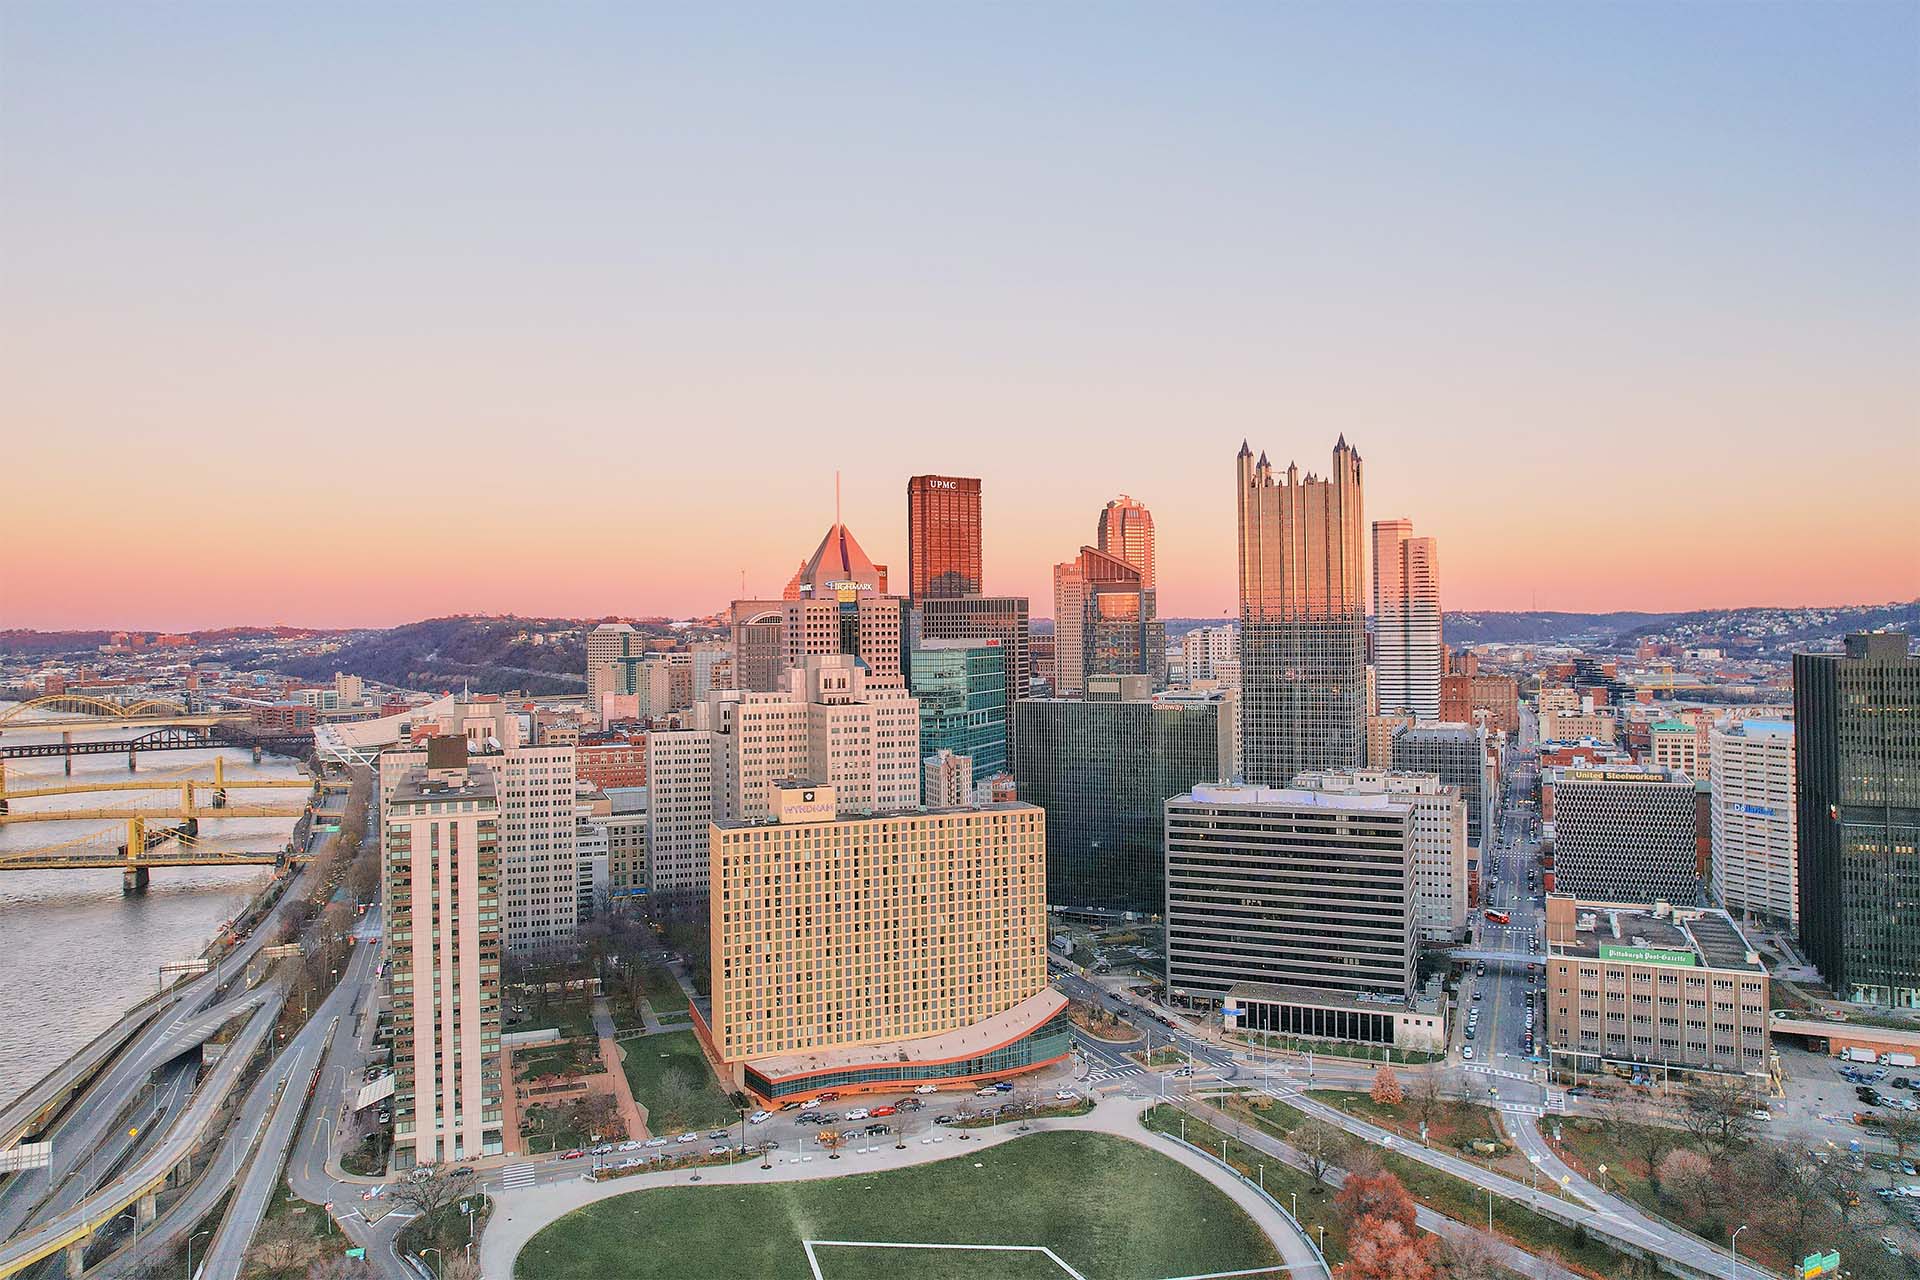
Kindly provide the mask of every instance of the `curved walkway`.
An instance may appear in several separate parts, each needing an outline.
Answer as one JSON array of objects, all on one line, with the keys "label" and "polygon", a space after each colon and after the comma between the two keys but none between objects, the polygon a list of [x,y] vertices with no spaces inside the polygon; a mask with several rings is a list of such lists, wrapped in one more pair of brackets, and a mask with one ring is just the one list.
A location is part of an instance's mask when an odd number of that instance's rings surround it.
[{"label": "curved walkway", "polygon": [[[1192,1169],[1241,1207],[1268,1236],[1290,1269],[1284,1274],[1308,1279],[1326,1276],[1303,1232],[1259,1193],[1218,1163],[1174,1143],[1157,1141],[1140,1123],[1141,1102],[1107,1097],[1085,1116],[1034,1120],[1032,1132],[1094,1131],[1129,1139]],[[689,1185],[689,1171],[683,1170],[594,1182],[585,1179],[518,1190],[495,1191],[495,1210],[480,1242],[481,1275],[489,1280],[511,1280],[514,1260],[533,1235],[571,1211],[606,1198],[659,1187]],[[791,1156],[768,1172],[752,1161],[700,1169],[702,1186],[820,1179],[907,1167],[953,1158],[1024,1136],[1011,1125],[992,1130],[947,1131],[945,1142],[923,1144],[917,1136],[903,1152],[888,1144],[866,1152],[847,1150],[837,1162],[820,1157],[804,1163]]]}]

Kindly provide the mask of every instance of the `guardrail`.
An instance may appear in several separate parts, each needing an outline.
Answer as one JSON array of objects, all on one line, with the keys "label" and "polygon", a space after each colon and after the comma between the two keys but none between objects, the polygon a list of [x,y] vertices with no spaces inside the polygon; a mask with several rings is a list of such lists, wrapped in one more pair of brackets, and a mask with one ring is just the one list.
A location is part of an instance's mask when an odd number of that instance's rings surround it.
[{"label": "guardrail", "polygon": [[1292,1225],[1321,1268],[1324,1276],[1331,1280],[1332,1270],[1324,1255],[1304,1226],[1270,1193],[1265,1192],[1264,1187],[1212,1153],[1173,1134],[1162,1132],[1161,1136],[1224,1169],[1265,1201]]},{"label": "guardrail", "polygon": [[145,997],[129,1009],[113,1024],[48,1073],[0,1112],[0,1150],[14,1146],[41,1117],[47,1108],[57,1102],[167,1005],[179,1001],[183,984]]}]

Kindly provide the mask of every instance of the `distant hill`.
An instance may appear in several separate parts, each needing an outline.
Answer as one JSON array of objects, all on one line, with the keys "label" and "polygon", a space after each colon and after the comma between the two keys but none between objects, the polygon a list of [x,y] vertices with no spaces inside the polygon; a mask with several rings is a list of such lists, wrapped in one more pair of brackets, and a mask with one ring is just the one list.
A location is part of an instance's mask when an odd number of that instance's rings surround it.
[{"label": "distant hill", "polygon": [[[519,691],[534,694],[584,693],[585,649],[581,624],[573,620],[451,617],[423,621],[385,630],[353,633],[337,651],[310,657],[267,658],[263,664],[305,680],[324,681],[340,671],[404,688],[429,691],[465,687],[480,693]],[[555,632],[572,632],[564,638],[554,638]]]},{"label": "distant hill", "polygon": [[1580,613],[1549,611],[1449,611],[1443,615],[1443,633],[1449,645],[1458,646],[1488,643],[1549,643],[1578,639],[1590,643],[1604,643],[1630,631],[1651,629],[1678,615],[1628,611],[1605,613]]}]

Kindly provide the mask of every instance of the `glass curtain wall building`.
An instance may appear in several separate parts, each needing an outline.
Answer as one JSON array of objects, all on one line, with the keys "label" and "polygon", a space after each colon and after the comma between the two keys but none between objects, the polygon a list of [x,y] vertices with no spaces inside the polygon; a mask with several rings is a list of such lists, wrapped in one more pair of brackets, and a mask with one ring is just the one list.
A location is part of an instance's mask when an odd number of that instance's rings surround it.
[{"label": "glass curtain wall building", "polygon": [[1908,1008],[1920,1007],[1920,659],[1910,654],[1907,635],[1889,632],[1849,635],[1841,654],[1796,654],[1793,659],[1796,804],[1800,862],[1801,939],[1833,991],[1849,999]]},{"label": "glass curtain wall building", "polygon": [[1008,770],[1005,651],[991,644],[960,641],[925,641],[910,653],[910,686],[920,704],[922,756],[932,755],[943,749],[971,758],[973,776],[982,779]]},{"label": "glass curtain wall building", "polygon": [[[1015,782],[1021,801],[1039,805],[1047,814],[1047,898],[1054,907],[1110,913],[1158,914],[1164,906],[1164,803],[1198,784],[1225,780],[1230,775],[1233,749],[1233,716],[1230,694],[1188,695],[1175,699],[1039,699],[1016,703]],[[1116,681],[1094,678],[1089,693]]]},{"label": "glass curtain wall building", "polygon": [[1341,437],[1334,451],[1330,477],[1302,476],[1293,464],[1277,475],[1263,452],[1257,462],[1244,442],[1237,459],[1238,563],[1241,616],[1241,680],[1245,778],[1256,785],[1283,786],[1303,770],[1356,768],[1364,763],[1367,712],[1364,565],[1367,548],[1362,525],[1361,458]]}]

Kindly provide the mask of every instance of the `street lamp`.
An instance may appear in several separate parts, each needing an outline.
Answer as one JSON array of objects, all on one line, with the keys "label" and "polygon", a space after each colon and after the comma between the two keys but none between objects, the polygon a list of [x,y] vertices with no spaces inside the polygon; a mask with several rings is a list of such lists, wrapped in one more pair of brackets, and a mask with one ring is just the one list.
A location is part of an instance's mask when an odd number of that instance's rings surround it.
[{"label": "street lamp", "polygon": [[1737,1280],[1738,1272],[1737,1240],[1740,1233],[1747,1229],[1747,1225],[1743,1224],[1733,1232],[1730,1239],[1731,1253],[1731,1265],[1730,1276],[1733,1280]]},{"label": "street lamp", "polygon": [[441,1253],[440,1249],[436,1247],[428,1247],[420,1250],[418,1255],[424,1258],[427,1253],[433,1253],[437,1255],[438,1259],[438,1264],[434,1269],[436,1276],[444,1265],[444,1257]]},{"label": "street lamp", "polygon": [[190,1235],[187,1241],[186,1251],[187,1259],[187,1280],[192,1280],[193,1272],[191,1262],[191,1254],[193,1242],[197,1238],[212,1234],[212,1228]]}]

